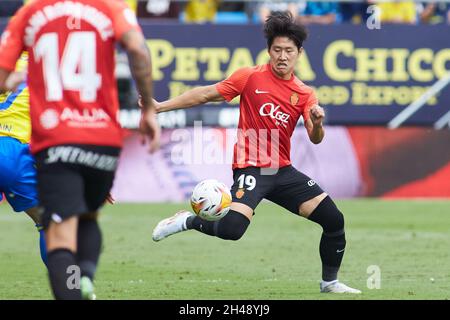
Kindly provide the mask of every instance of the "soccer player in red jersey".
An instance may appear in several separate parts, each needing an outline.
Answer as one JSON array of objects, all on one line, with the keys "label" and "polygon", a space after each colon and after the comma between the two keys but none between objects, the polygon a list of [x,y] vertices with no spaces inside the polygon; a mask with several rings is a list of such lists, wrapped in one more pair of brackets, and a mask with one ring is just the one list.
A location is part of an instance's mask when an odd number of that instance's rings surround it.
[{"label": "soccer player in red jersey", "polygon": [[118,120],[119,105],[115,75],[115,44],[119,42],[128,53],[132,73],[143,101],[141,128],[151,139],[150,148],[154,151],[158,146],[160,133],[152,98],[151,58],[143,34],[132,11],[121,0],[75,0],[71,1],[44,0],[31,2],[21,8],[11,20],[0,41],[0,91],[12,91],[24,78],[13,70],[22,50],[29,53],[28,77],[27,81],[30,93],[30,111],[32,124],[31,151],[36,158],[39,202],[42,207],[42,220],[45,230],[47,244],[49,277],[52,290],[56,299],[71,299],[94,298],[92,284],[101,250],[101,232],[97,221],[98,211],[107,198],[112,185],[122,143],[122,132]]},{"label": "soccer player in red jersey", "polygon": [[186,92],[178,97],[156,104],[158,112],[191,107],[211,101],[229,101],[240,94],[240,113],[237,142],[234,148],[233,173],[234,183],[231,189],[233,200],[229,213],[220,220],[213,222],[207,221],[187,211],[178,212],[175,216],[161,221],[153,231],[153,240],[159,241],[171,235],[184,230],[194,229],[206,234],[229,240],[239,240],[245,232],[260,201],[265,198],[296,214],[322,225],[323,231],[320,246],[320,255],[322,262],[322,281],[320,285],[321,292],[346,293],[360,293],[358,289],[353,289],[338,281],[337,275],[343,256],[346,243],[344,228],[344,217],[330,197],[311,179],[291,166],[290,155],[290,138],[301,115],[311,143],[317,144],[321,142],[325,134],[323,126],[324,111],[319,105],[313,90],[300,81],[294,74],[294,68],[302,52],[302,45],[307,36],[305,28],[295,23],[289,14],[277,12],[269,16],[264,27],[270,58],[269,64],[260,66],[239,69],[227,79],[214,85],[199,87]]}]

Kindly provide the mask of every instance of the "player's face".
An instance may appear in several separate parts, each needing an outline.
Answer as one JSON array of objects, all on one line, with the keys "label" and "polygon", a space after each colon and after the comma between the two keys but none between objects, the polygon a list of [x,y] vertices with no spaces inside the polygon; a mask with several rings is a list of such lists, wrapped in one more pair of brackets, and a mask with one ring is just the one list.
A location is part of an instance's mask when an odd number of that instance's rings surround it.
[{"label": "player's face", "polygon": [[273,42],[269,50],[270,59],[270,63],[275,73],[281,78],[286,79],[290,79],[290,78],[301,52],[297,47],[293,41],[287,37],[276,37]]}]

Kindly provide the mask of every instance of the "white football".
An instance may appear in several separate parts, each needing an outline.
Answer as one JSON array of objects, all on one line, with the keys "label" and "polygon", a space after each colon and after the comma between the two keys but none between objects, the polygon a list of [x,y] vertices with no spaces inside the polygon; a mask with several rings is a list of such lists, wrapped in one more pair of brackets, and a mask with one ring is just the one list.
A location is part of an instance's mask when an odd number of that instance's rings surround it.
[{"label": "white football", "polygon": [[231,194],[229,189],[225,184],[214,179],[206,179],[197,184],[193,191],[191,198],[191,205],[194,212],[196,214],[203,219],[210,221],[216,221],[224,217],[229,211],[232,200]]}]

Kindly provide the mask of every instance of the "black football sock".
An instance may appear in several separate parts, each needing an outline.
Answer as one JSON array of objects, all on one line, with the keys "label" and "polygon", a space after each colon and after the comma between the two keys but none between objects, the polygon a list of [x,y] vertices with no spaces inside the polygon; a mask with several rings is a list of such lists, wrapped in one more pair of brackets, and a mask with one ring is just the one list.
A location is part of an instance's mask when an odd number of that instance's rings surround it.
[{"label": "black football sock", "polygon": [[187,229],[194,229],[199,231],[205,234],[218,237],[225,240],[238,240],[242,237],[251,221],[247,217],[240,213],[232,210],[230,210],[223,218],[217,221],[208,221],[196,216],[189,217],[186,222]]},{"label": "black football sock", "polygon": [[47,264],[50,282],[54,297],[58,300],[81,300],[81,292],[79,286],[80,280],[76,270],[77,269],[75,256],[73,252],[64,248],[60,248],[51,251],[47,253]]},{"label": "black football sock", "polygon": [[329,236],[325,233],[323,233],[321,238],[320,245],[320,255],[322,262],[322,279],[325,281],[332,281],[337,279],[337,275],[342,261],[346,244],[345,233],[342,232],[340,235],[334,236]]},{"label": "black football sock", "polygon": [[101,253],[102,237],[101,232],[97,220],[93,219],[80,219],[78,227],[77,246],[77,256],[76,256],[78,264],[80,267],[82,276],[87,276],[93,281],[96,270],[100,254]]},{"label": "black football sock", "polygon": [[315,222],[322,226],[323,232],[320,243],[319,250],[322,263],[322,279],[325,281],[332,281],[337,279],[337,275],[343,258],[346,243],[344,227],[344,217],[330,197],[328,195],[317,207],[311,214],[309,217],[310,220]]}]

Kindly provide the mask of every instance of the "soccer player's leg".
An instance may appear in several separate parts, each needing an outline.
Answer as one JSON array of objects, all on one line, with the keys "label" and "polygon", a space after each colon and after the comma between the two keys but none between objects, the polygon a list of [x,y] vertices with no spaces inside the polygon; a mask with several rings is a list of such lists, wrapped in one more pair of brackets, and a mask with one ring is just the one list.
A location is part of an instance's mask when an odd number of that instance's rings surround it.
[{"label": "soccer player's leg", "polygon": [[80,286],[82,298],[86,300],[95,300],[96,296],[94,292],[94,288],[93,283],[101,251],[102,239],[101,231],[98,222],[99,211],[95,211],[81,216],[80,217],[78,225],[77,246],[77,262],[80,268],[81,274]]},{"label": "soccer player's leg", "polygon": [[171,235],[184,231],[193,229],[210,236],[214,236],[226,240],[238,240],[242,237],[250,223],[254,210],[254,209],[249,206],[242,203],[232,202],[228,213],[222,218],[216,221],[208,221],[203,219],[191,212],[183,210],[178,212],[173,216],[159,222],[153,231],[152,235],[153,241],[159,241],[164,239]]},{"label": "soccer player's leg", "polygon": [[62,163],[47,163],[47,149],[36,154],[38,179],[39,202],[43,209],[42,220],[46,236],[47,252],[47,263],[49,279],[53,294],[56,299],[69,300],[81,300],[81,293],[79,284],[80,278],[80,270],[77,264],[77,232],[79,215],[89,211],[84,198],[84,179],[76,166]]},{"label": "soccer player's leg", "polygon": [[33,207],[24,211],[27,213],[27,214],[34,222],[38,232],[39,232],[39,243],[40,255],[43,262],[47,267],[47,251],[45,238],[45,234],[43,226],[41,222],[40,211],[38,207]]},{"label": "soccer player's leg", "polygon": [[322,194],[302,203],[299,207],[299,214],[319,224],[323,229],[320,245],[320,255],[322,262],[322,281],[320,286],[321,292],[328,293],[361,293],[361,291],[350,287],[338,281],[338,272],[340,268],[344,253],[346,244],[344,224],[344,217],[342,213],[337,207],[332,199],[325,193]]},{"label": "soccer player's leg", "polygon": [[[215,221],[207,221],[194,214],[187,211],[180,211],[173,216],[160,222],[153,231],[153,241],[159,241],[176,233],[192,229],[208,235],[217,237],[226,240],[239,240],[245,233],[249,225],[256,207],[262,199],[267,191],[271,186],[272,181],[270,176],[261,176],[259,168],[251,167],[242,169],[235,169],[233,175],[234,179],[234,183],[231,189],[232,197],[232,203],[229,212],[222,219]],[[248,186],[244,181],[251,182]]]},{"label": "soccer player's leg", "polygon": [[114,172],[94,169],[86,169],[86,183],[85,196],[90,213],[80,216],[78,228],[78,240],[77,261],[81,271],[81,288],[82,298],[88,300],[95,300],[96,296],[94,290],[93,284],[101,252],[102,244],[102,233],[98,222],[99,210],[110,196],[110,191],[112,187],[114,179]]},{"label": "soccer player's leg", "polygon": [[319,250],[322,263],[322,275],[321,292],[352,293],[360,293],[360,291],[349,287],[338,281],[337,275],[341,264],[346,244],[344,225],[344,217],[332,200],[316,183],[316,182],[294,168],[290,166],[281,170],[279,182],[275,193],[269,195],[268,199],[282,206],[292,212],[306,218],[319,224],[323,229]]},{"label": "soccer player's leg", "polygon": [[0,157],[2,161],[0,164],[0,193],[4,192],[9,203],[15,212],[21,212],[25,211],[30,218],[34,221],[36,227],[40,235],[39,240],[40,253],[42,261],[47,265],[47,259],[44,232],[40,221],[40,217],[37,207],[38,202],[37,187],[37,182],[35,164],[34,158],[30,154],[28,144],[24,144],[13,138],[7,137],[0,137]]},{"label": "soccer player's leg", "polygon": [[227,240],[237,241],[244,235],[250,223],[254,210],[253,208],[245,204],[237,202],[232,202],[229,212],[221,219],[216,221],[208,221],[201,218],[199,216],[193,215],[186,219],[186,230],[193,229],[205,234]]},{"label": "soccer player's leg", "polygon": [[[45,237],[44,229],[42,225],[39,212],[39,208],[37,206],[37,194],[34,196],[29,193],[25,195],[22,195],[16,192],[9,190],[6,196],[10,204],[15,212],[25,212],[33,221],[35,225],[36,229],[39,233],[39,249],[41,258],[43,263],[47,266],[47,253]],[[37,193],[34,190],[33,193]]]},{"label": "soccer player's leg", "polygon": [[48,210],[43,217],[51,217],[52,220],[43,226],[46,228],[46,237],[48,257],[48,261],[47,266],[49,274],[49,279],[54,297],[58,300],[82,300],[81,291],[79,286],[80,274],[76,261],[77,232],[78,216],[73,216],[65,218],[61,221],[61,216],[55,213],[51,214]]}]

